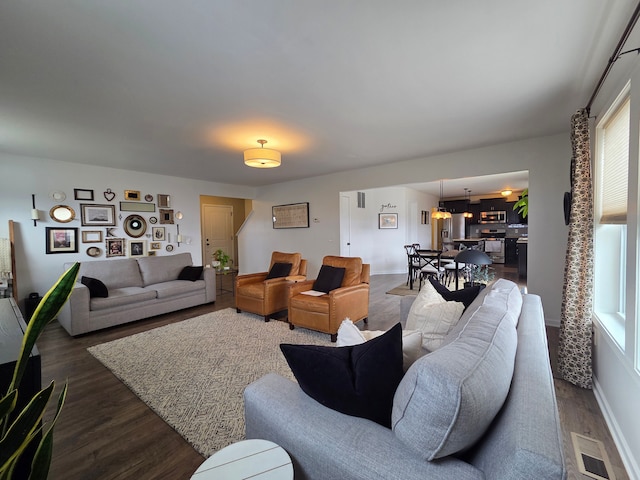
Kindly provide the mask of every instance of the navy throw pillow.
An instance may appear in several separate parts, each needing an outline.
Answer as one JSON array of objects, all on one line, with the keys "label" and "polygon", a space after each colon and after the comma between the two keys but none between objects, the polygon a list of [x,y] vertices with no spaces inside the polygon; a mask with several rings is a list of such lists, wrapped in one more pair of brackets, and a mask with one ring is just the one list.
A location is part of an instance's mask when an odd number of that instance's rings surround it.
[{"label": "navy throw pillow", "polygon": [[197,281],[201,276],[203,271],[203,266],[185,266],[180,273],[177,280]]},{"label": "navy throw pillow", "polygon": [[307,345],[281,344],[280,347],[297,381],[304,392],[324,406],[345,414],[369,419],[388,428],[391,426],[391,415],[394,395],[403,375],[402,329],[399,322],[387,332],[364,343],[351,346],[338,347]]},{"label": "navy throw pillow", "polygon": [[271,268],[266,278],[267,279],[286,277],[291,273],[292,263],[285,263],[275,262]]},{"label": "navy throw pillow", "polygon": [[341,267],[334,267],[326,265],[322,265],[318,275],[313,285],[312,289],[318,291],[328,293],[332,290],[339,288],[341,286],[345,272],[345,268]]},{"label": "navy throw pillow", "polygon": [[446,301],[455,301],[463,303],[466,309],[473,301],[485,285],[478,285],[469,287],[459,290],[450,291],[435,278],[432,276],[427,277],[435,289]]},{"label": "navy throw pillow", "polygon": [[92,278],[93,277],[81,276],[81,283],[88,287],[90,295],[90,298],[98,297],[107,298],[108,296],[108,290],[104,283],[98,279]]}]

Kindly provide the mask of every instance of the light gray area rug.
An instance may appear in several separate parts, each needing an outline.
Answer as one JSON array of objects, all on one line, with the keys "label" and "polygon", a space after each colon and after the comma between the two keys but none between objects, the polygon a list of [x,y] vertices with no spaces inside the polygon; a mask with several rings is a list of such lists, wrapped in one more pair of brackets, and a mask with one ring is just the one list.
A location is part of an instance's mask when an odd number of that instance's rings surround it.
[{"label": "light gray area rug", "polygon": [[288,324],[280,321],[263,322],[262,317],[245,313],[240,314],[229,308],[92,347],[87,350],[109,369],[143,401],[205,457],[230,444],[244,438],[244,416],[243,391],[248,384],[270,372],[275,372],[292,379],[294,378],[279,348],[280,343],[331,345],[329,335],[298,328],[290,331]]}]

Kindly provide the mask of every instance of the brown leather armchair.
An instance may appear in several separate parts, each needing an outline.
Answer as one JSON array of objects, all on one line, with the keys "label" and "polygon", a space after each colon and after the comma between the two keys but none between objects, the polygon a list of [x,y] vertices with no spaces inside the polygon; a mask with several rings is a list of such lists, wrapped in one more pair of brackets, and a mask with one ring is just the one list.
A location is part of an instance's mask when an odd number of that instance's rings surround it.
[{"label": "brown leather armchair", "polygon": [[301,253],[293,253],[273,252],[269,269],[276,263],[291,263],[292,267],[288,277],[266,279],[269,272],[264,272],[241,275],[237,276],[235,281],[236,309],[238,313],[245,311],[263,316],[266,323],[272,314],[288,309],[288,285],[292,282],[286,278],[295,278],[303,281],[306,277],[307,261],[301,258]]},{"label": "brown leather armchair", "polygon": [[340,287],[320,296],[312,296],[301,293],[313,289],[314,280],[310,280],[289,284],[289,296],[288,319],[291,329],[297,326],[330,334],[332,343],[337,340],[337,331],[342,321],[348,316],[354,323],[363,319],[367,324],[368,317],[370,268],[370,264],[362,264],[362,259],[357,257],[324,256],[323,265],[345,268],[345,273]]}]

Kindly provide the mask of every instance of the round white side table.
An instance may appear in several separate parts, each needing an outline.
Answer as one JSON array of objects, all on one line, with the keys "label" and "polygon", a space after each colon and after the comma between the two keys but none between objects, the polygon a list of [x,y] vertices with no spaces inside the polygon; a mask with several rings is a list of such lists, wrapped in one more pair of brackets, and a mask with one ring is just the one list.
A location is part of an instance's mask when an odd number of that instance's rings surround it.
[{"label": "round white side table", "polygon": [[293,468],[290,457],[284,449],[270,441],[258,439],[251,439],[238,442],[225,447],[207,459],[196,471],[190,480],[207,480],[220,479],[231,480],[248,478],[262,480],[293,480]]}]

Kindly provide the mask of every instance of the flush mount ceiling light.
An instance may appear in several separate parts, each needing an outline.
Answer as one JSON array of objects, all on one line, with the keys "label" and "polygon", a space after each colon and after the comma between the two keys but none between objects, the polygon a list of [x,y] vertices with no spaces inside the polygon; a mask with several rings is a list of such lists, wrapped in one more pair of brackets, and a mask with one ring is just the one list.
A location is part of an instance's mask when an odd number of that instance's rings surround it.
[{"label": "flush mount ceiling light", "polygon": [[503,190],[501,193],[502,196],[508,196],[512,194],[512,190],[506,189],[508,190]]},{"label": "flush mount ceiling light", "polygon": [[261,144],[261,148],[253,148],[244,151],[244,163],[248,166],[256,168],[273,168],[281,165],[281,153],[275,150],[264,148],[264,144],[266,144],[267,140],[260,139],[256,141]]}]

